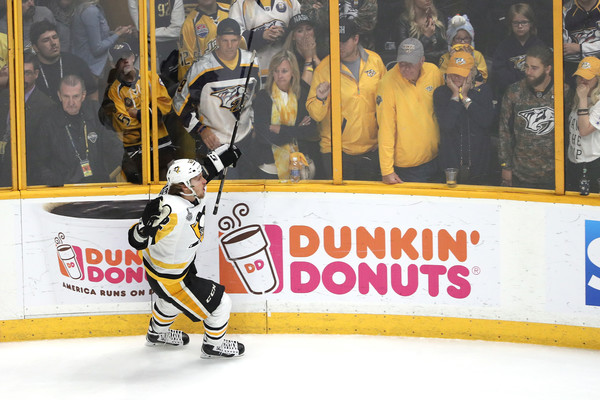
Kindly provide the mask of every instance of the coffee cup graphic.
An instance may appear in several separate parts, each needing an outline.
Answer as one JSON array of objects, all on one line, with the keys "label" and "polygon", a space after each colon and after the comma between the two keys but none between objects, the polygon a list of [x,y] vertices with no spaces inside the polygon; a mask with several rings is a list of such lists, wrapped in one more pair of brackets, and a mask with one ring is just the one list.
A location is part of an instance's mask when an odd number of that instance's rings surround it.
[{"label": "coffee cup graphic", "polygon": [[267,250],[269,243],[260,225],[249,225],[235,230],[225,235],[221,238],[221,244],[227,258],[234,264],[238,274],[249,291],[254,294],[261,294],[271,292],[277,285],[277,279],[269,251]]},{"label": "coffee cup graphic", "polygon": [[65,236],[61,231],[55,239],[55,242],[57,246],[57,252],[60,260],[68,274],[70,278],[77,280],[82,279],[82,271],[80,266],[78,262],[74,251],[71,245],[63,243]]}]

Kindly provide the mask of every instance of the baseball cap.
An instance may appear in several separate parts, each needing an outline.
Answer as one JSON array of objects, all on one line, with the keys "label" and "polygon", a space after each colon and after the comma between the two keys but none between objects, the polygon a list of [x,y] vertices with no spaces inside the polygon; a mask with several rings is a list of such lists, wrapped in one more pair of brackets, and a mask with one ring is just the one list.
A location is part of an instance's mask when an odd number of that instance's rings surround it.
[{"label": "baseball cap", "polygon": [[135,54],[132,49],[130,45],[126,42],[117,43],[111,47],[109,51],[112,59],[116,64],[120,59],[129,57],[130,55]]},{"label": "baseball cap", "polygon": [[307,24],[313,26],[311,27],[315,27],[314,23],[307,15],[303,14],[295,14],[291,19],[288,25],[289,31],[293,31],[294,30],[299,26],[303,24]]},{"label": "baseball cap", "polygon": [[350,19],[346,17],[342,17],[340,20],[339,26],[340,38],[340,42],[345,42],[358,33],[358,28],[354,20]]},{"label": "baseball cap", "polygon": [[418,39],[412,38],[407,38],[401,42],[398,48],[397,58],[397,62],[406,62],[412,64],[418,64],[424,56],[424,49],[422,43]]},{"label": "baseball cap", "polygon": [[449,61],[446,73],[449,74],[454,74],[466,77],[469,75],[475,64],[473,56],[469,53],[464,51],[458,51],[453,53]]},{"label": "baseball cap", "polygon": [[226,18],[218,23],[217,28],[217,36],[229,34],[240,36],[241,34],[241,29],[239,23],[235,20],[231,18]]},{"label": "baseball cap", "polygon": [[578,75],[587,80],[593,79],[596,76],[600,76],[600,60],[595,57],[584,57],[580,62],[576,71],[572,76]]}]

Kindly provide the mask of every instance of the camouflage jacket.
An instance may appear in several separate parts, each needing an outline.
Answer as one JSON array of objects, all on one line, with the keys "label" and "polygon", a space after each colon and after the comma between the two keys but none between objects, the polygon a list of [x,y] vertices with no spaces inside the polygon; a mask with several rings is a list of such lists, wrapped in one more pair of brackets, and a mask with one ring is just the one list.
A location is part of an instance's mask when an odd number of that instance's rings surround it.
[{"label": "camouflage jacket", "polygon": [[499,161],[504,169],[509,169],[523,182],[538,185],[546,185],[553,186],[554,180],[555,139],[554,130],[555,125],[554,116],[554,87],[552,81],[544,92],[534,92],[526,83],[525,79],[509,86],[504,96],[502,103],[499,126]]}]

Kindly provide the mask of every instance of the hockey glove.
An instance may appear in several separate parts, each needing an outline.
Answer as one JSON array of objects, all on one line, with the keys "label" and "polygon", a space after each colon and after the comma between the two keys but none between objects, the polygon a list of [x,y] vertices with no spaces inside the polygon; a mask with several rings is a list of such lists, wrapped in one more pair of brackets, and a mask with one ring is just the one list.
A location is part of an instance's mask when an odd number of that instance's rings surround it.
[{"label": "hockey glove", "polygon": [[232,165],[235,167],[236,162],[241,156],[241,152],[234,144],[230,147],[227,145],[221,145],[216,149],[208,153],[206,158],[202,162],[206,172],[205,177],[206,181],[208,182],[215,178],[218,174],[226,168]]},{"label": "hockey glove", "polygon": [[142,216],[139,221],[137,228],[139,235],[143,237],[154,237],[161,226],[168,222],[171,211],[171,207],[165,203],[163,206],[163,198],[160,196],[147,203]]}]

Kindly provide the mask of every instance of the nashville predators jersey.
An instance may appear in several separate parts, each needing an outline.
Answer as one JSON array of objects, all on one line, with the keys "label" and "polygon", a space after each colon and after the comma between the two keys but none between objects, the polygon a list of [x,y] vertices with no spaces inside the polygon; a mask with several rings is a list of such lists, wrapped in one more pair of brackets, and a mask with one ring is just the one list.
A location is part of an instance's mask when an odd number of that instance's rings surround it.
[{"label": "nashville predators jersey", "polygon": [[301,12],[298,0],[236,0],[232,2],[230,9],[229,17],[236,20],[240,25],[245,40],[250,50],[256,49],[259,63],[263,69],[261,72],[262,77],[268,75],[268,69],[270,61],[274,54],[281,50],[285,39],[286,34],[276,42],[272,43],[266,42],[262,37],[262,32],[272,26],[280,26],[287,28],[289,22],[293,16]]},{"label": "nashville predators jersey", "polygon": [[198,245],[203,241],[205,217],[205,200],[203,199],[196,205],[179,196],[164,194],[162,206],[170,209],[167,222],[158,231],[153,239],[151,238],[147,247],[142,252],[147,273],[153,278],[164,283],[173,283],[182,280],[188,272],[190,265],[195,258]]},{"label": "nashville predators jersey", "polygon": [[[142,99],[140,82],[139,77],[133,82],[125,82],[117,79],[113,82],[108,91],[108,101],[103,102],[103,107],[106,112],[112,114],[112,125],[114,130],[122,136],[123,143],[125,147],[141,145],[141,133],[142,129],[141,114]],[[159,84],[157,96],[158,101],[157,108],[159,112],[158,119],[159,123],[158,130],[158,139],[168,136],[167,130],[162,122],[162,116],[168,113],[171,109],[172,101],[165,86],[159,78]],[[137,113],[136,117],[132,117],[128,111],[132,107],[136,109]],[[151,82],[150,70],[148,80]]]},{"label": "nashville predators jersey", "polygon": [[[258,63],[256,59],[250,71],[251,53],[240,49],[233,68],[228,67],[225,62],[219,59],[216,52],[208,53],[193,64],[185,78],[181,83],[173,99],[173,108],[179,116],[185,128],[191,133],[198,133],[205,127],[209,127],[218,138],[222,144],[229,143],[237,119],[239,118],[236,143],[245,138],[252,130],[253,113],[251,104],[253,93],[260,88]],[[248,73],[250,73],[246,95],[242,105],[241,99],[244,94],[244,87]]]},{"label": "nashville predators jersey", "polygon": [[216,27],[220,21],[227,18],[229,13],[229,4],[217,3],[217,12],[212,15],[206,14],[198,8],[195,8],[186,18],[181,30],[179,45],[179,59],[178,80],[181,81],[193,63],[206,53],[213,51],[216,47]]}]

